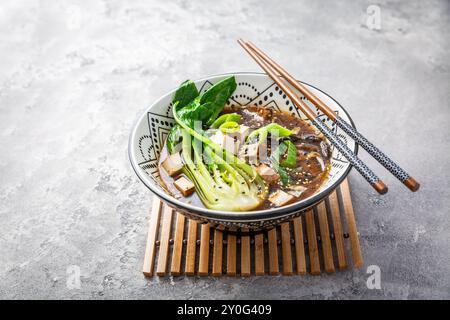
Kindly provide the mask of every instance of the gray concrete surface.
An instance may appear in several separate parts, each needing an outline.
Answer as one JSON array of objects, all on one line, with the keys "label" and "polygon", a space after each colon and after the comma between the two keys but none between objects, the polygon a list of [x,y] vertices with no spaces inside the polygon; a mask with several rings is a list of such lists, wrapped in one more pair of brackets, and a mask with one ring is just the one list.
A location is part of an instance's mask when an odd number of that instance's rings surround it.
[{"label": "gray concrete surface", "polygon": [[[0,298],[25,299],[33,298],[148,299],[180,298],[283,299],[450,298],[450,244],[449,237],[450,173],[450,3],[445,1],[327,1],[177,1],[1,1],[0,11]],[[350,177],[365,261],[364,268],[315,277],[209,278],[145,279],[141,273],[151,194],[136,178],[127,160],[127,139],[133,122],[148,104],[185,79],[232,71],[258,71],[257,67],[234,41],[240,36],[253,40],[301,79],[321,88],[332,95],[349,110],[359,128],[422,182],[422,189],[417,194],[411,194],[363,153],[362,157],[377,169],[391,188],[387,196],[377,196],[355,171]],[[381,289],[368,290],[366,269],[371,264],[381,268]],[[380,30],[372,30],[366,9],[374,3],[381,9]],[[80,287],[74,289],[67,277],[75,273],[78,266],[81,273]]]}]

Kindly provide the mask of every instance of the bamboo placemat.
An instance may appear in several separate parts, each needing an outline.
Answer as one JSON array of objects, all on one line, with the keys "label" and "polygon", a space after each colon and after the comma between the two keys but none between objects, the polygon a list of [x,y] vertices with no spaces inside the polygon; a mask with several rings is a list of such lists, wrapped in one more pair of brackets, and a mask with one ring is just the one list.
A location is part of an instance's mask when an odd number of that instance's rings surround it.
[{"label": "bamboo placemat", "polygon": [[322,272],[332,273],[339,269],[346,269],[351,265],[349,255],[354,267],[361,267],[363,263],[358,234],[349,188],[348,181],[345,181],[325,200],[304,215],[289,222],[285,222],[271,230],[255,234],[234,234],[212,228],[207,224],[202,224],[186,218],[163,203],[155,196],[151,210],[150,224],[144,261],[143,272],[145,276],[178,276],[182,275],[217,276],[248,276],[304,274],[318,275]]}]

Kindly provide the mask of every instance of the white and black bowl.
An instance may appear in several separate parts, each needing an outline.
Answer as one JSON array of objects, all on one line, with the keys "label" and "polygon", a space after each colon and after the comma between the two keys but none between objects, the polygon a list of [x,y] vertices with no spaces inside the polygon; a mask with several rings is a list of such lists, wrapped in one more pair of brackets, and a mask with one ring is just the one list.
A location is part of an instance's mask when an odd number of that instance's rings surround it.
[{"label": "white and black bowl", "polygon": [[[325,198],[331,192],[345,179],[351,168],[351,164],[332,146],[331,170],[328,179],[316,193],[305,199],[287,206],[265,210],[242,212],[231,212],[210,210],[180,201],[169,194],[159,178],[158,159],[168,133],[175,122],[172,116],[171,107],[171,101],[175,88],[151,104],[140,117],[133,127],[129,142],[129,157],[133,168],[140,180],[156,195],[164,202],[177,211],[192,219],[209,223],[215,227],[232,231],[244,228],[254,231],[270,228],[280,223],[297,217]],[[195,81],[200,92],[204,91],[217,82],[231,75],[236,75],[237,88],[230,100],[231,105],[257,105],[263,107],[272,107],[278,110],[288,112],[297,117],[307,119],[304,115],[267,75],[259,73],[232,73],[206,77]],[[302,83],[345,120],[354,125],[349,115],[339,103],[323,91],[306,83]],[[316,112],[351,150],[357,153],[357,145],[341,129],[336,126],[304,97],[300,96]]]}]

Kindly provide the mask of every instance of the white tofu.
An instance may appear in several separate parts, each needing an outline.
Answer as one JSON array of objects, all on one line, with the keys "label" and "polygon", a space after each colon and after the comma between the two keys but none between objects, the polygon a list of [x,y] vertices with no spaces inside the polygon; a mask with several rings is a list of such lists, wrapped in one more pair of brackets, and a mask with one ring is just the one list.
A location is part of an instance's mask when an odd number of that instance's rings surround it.
[{"label": "white tofu", "polygon": [[250,133],[250,127],[244,125],[240,125],[239,135],[242,142],[244,142],[246,138],[247,138]]},{"label": "white tofu", "polygon": [[165,170],[168,174],[168,175],[172,177],[177,175],[181,173],[183,166],[183,165],[180,154],[178,153],[174,153],[166,158],[163,162],[162,165]]},{"label": "white tofu", "polygon": [[193,183],[191,181],[184,177],[181,177],[175,181],[174,184],[175,186],[185,197],[193,193],[195,189],[195,187]]},{"label": "white tofu", "polygon": [[213,141],[213,142],[219,145],[224,149],[234,154],[237,154],[239,149],[240,141],[235,141],[235,139],[234,138],[219,131],[209,138]]},{"label": "white tofu", "polygon": [[250,132],[250,128],[249,127],[244,125],[240,125],[239,130],[238,132],[228,134],[237,140],[242,144],[244,143],[246,139]]},{"label": "white tofu", "polygon": [[295,201],[296,198],[293,196],[281,190],[276,191],[276,192],[269,196],[268,200],[274,204],[275,206],[280,207],[291,203]]},{"label": "white tofu", "polygon": [[253,143],[255,144],[244,145],[241,149],[239,153],[239,157],[245,161],[247,161],[251,164],[255,164],[255,166],[258,162],[259,144],[257,143]]},{"label": "white tofu", "polygon": [[260,164],[256,169],[256,170],[258,173],[269,185],[278,182],[280,178],[279,174],[273,169],[265,164]]}]

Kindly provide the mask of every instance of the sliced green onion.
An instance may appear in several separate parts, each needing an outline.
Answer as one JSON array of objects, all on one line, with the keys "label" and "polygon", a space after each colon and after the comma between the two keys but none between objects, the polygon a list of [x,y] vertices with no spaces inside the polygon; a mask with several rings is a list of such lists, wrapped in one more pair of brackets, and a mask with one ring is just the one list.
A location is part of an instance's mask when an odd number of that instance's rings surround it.
[{"label": "sliced green onion", "polygon": [[229,113],[231,114],[224,114],[222,115],[218,118],[211,124],[210,128],[216,129],[220,127],[223,123],[230,121],[237,122],[239,122],[241,117],[239,114],[233,113]]},{"label": "sliced green onion", "polygon": [[220,125],[219,129],[224,133],[233,133],[239,131],[240,126],[239,125],[237,122],[232,121],[228,121]]},{"label": "sliced green onion", "polygon": [[295,168],[297,164],[297,150],[295,146],[291,141],[288,140],[283,142],[287,147],[286,159],[281,162],[280,164],[284,167]]},{"label": "sliced green onion", "polygon": [[283,143],[279,145],[279,146],[272,154],[270,158],[270,159],[272,163],[272,167],[277,171],[280,176],[280,179],[282,183],[282,185],[286,185],[289,184],[290,179],[288,174],[284,168],[280,166],[279,160],[284,153],[285,153],[287,149],[287,145]]},{"label": "sliced green onion", "polygon": [[275,123],[271,123],[271,124],[265,126],[254,131],[247,137],[247,141],[251,141],[253,138],[258,137],[258,141],[260,144],[266,142],[268,134],[270,133],[274,136],[281,137],[287,137],[293,134],[294,133],[290,130],[279,125]]}]

